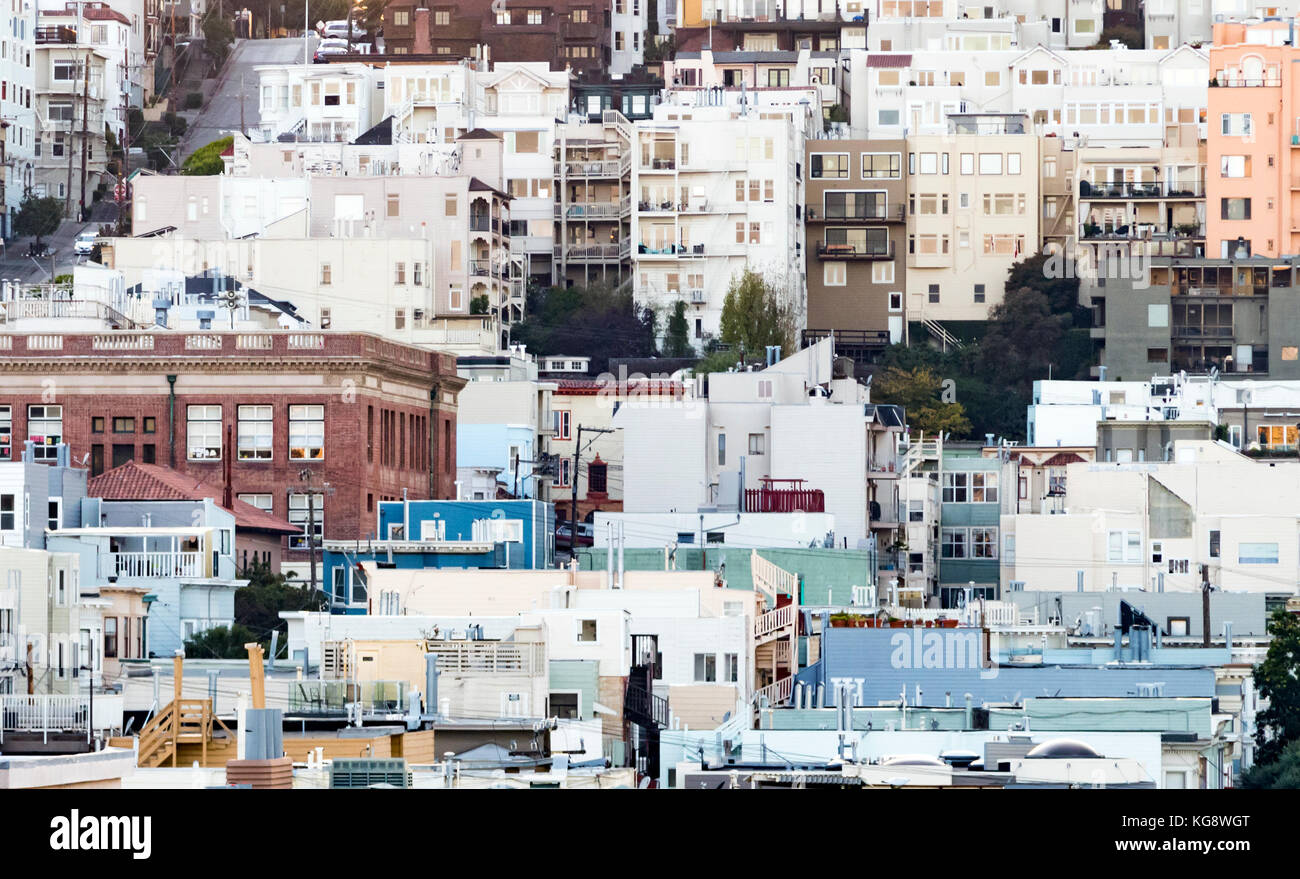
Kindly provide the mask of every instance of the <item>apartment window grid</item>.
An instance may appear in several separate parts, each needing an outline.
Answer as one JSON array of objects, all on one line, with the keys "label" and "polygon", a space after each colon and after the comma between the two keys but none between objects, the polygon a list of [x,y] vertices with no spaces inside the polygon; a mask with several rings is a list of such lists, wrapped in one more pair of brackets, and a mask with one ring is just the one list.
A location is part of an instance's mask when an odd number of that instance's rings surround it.
[{"label": "apartment window grid", "polygon": [[324,406],[319,404],[291,405],[289,409],[289,456],[291,460],[323,460],[324,456],[323,442],[324,434]]},{"label": "apartment window grid", "polygon": [[269,405],[238,405],[237,410],[238,427],[237,432],[237,460],[271,460],[273,456],[273,407]]},{"label": "apartment window grid", "polygon": [[187,410],[187,458],[192,461],[211,460],[220,460],[222,453],[222,407],[218,405],[188,405]]}]

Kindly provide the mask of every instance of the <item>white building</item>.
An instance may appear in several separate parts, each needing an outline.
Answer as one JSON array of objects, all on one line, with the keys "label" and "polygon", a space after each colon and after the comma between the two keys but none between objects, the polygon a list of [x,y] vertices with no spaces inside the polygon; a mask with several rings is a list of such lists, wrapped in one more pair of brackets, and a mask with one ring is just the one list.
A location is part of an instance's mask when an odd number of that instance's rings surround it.
[{"label": "white building", "polygon": [[1024,590],[1103,591],[1116,588],[1151,591],[1200,591],[1205,565],[1209,582],[1219,589],[1293,597],[1300,570],[1298,515],[1300,511],[1300,466],[1292,460],[1252,460],[1218,443],[1178,441],[1171,461],[1136,463],[1077,463],[1066,465],[1063,505],[1037,513],[1002,515],[1001,583],[1017,582]]},{"label": "white building", "polygon": [[670,309],[678,300],[688,302],[687,317],[696,346],[718,335],[724,297],[731,281],[748,268],[764,276],[791,314],[798,332],[806,321],[805,258],[803,253],[802,184],[797,169],[802,160],[804,139],[811,133],[819,98],[805,89],[780,93],[788,102],[739,107],[740,91],[694,89],[671,92],[666,102],[656,107],[654,119],[636,123],[633,149],[631,247],[635,302],[660,310]]},{"label": "white building", "polygon": [[0,234],[7,238],[11,236],[13,217],[25,195],[35,183],[34,152],[40,130],[33,103],[34,78],[33,59],[35,44],[36,16],[35,2],[25,1],[0,9],[0,80],[6,84],[0,95],[0,117],[7,125],[4,135],[4,167],[3,171],[4,217],[0,219]]}]

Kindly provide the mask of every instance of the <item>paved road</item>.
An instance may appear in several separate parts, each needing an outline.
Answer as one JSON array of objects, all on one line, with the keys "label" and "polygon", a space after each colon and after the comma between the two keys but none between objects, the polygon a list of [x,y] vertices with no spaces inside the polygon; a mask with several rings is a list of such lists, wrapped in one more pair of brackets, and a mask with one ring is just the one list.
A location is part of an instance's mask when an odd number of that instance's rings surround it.
[{"label": "paved road", "polygon": [[[241,92],[245,127],[252,129],[258,124],[258,79],[253,67],[265,64],[301,63],[303,59],[303,41],[300,37],[264,40],[239,40],[221,73],[217,90],[188,128],[182,143],[182,158],[228,131],[240,129]],[[313,33],[308,37],[310,50],[314,52],[318,37]]]},{"label": "paved road", "polygon": [[101,226],[116,221],[116,207],[115,203],[101,202],[91,208],[91,221],[86,223],[69,220],[64,220],[54,235],[45,237],[42,242],[47,245],[50,254],[38,260],[26,256],[32,238],[15,239],[9,242],[0,260],[0,277],[8,280],[17,279],[25,283],[46,283],[54,276],[71,273],[75,264],[85,261],[87,257],[76,255],[73,249],[73,240],[84,230],[98,232]]}]

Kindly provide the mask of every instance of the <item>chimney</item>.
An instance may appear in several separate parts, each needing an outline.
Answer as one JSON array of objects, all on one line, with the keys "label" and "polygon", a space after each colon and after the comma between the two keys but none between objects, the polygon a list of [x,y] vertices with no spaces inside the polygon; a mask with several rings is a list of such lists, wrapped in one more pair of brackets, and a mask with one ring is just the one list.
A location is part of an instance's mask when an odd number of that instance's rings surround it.
[{"label": "chimney", "polygon": [[432,54],[430,20],[430,8],[417,8],[413,10],[414,14],[413,31],[414,41],[411,54],[422,55]]}]

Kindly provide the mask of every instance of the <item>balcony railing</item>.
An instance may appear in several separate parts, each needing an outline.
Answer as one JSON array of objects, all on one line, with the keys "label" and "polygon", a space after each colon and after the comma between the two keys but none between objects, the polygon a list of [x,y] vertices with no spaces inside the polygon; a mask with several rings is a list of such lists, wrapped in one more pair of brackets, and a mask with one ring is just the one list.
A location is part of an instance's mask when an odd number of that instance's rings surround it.
[{"label": "balcony railing", "polygon": [[663,255],[704,256],[706,246],[702,243],[692,245],[674,244],[668,244],[657,247],[650,246],[644,243],[638,243],[638,253],[642,255]]},{"label": "balcony railing", "polygon": [[823,209],[815,207],[808,207],[806,216],[809,221],[833,223],[863,221],[904,221],[906,217],[906,205],[899,204],[893,206],[883,205],[871,207],[865,210],[848,213],[840,211],[827,212]]},{"label": "balcony railing", "polygon": [[777,488],[765,485],[759,489],[745,489],[745,512],[753,513],[825,512],[824,493],[819,489],[805,489],[795,480],[796,486],[791,488]]},{"label": "balcony railing", "polygon": [[197,577],[202,575],[202,552],[118,552],[105,554],[102,575],[123,578],[152,578]]},{"label": "balcony railing", "polygon": [[661,158],[657,157],[650,159],[648,163],[643,161],[640,167],[642,171],[651,170],[655,171],[668,170],[676,170],[676,160],[673,158]]},{"label": "balcony railing", "polygon": [[427,641],[426,652],[436,654],[438,671],[443,674],[519,674],[534,676],[543,674],[546,666],[545,645],[539,642],[451,641]]},{"label": "balcony railing", "polygon": [[588,260],[617,260],[620,256],[620,244],[582,244],[563,247],[557,246],[555,250],[555,257],[573,261]]},{"label": "balcony railing", "polygon": [[1095,183],[1081,179],[1079,197],[1092,200],[1109,199],[1176,198],[1204,198],[1204,185],[1197,183],[1127,182],[1107,182]]},{"label": "balcony railing", "polygon": [[1181,240],[1205,238],[1205,227],[1198,224],[1188,224],[1176,226],[1171,228],[1150,226],[1144,224],[1124,225],[1110,228],[1086,224],[1081,229],[1080,239],[1088,240]]},{"label": "balcony railing", "polygon": [[490,217],[483,215],[470,216],[469,225],[470,231],[490,231],[494,228]]},{"label": "balcony railing", "polygon": [[561,172],[568,177],[620,177],[623,163],[616,160],[603,160],[601,161],[571,161],[563,163],[554,162],[554,172],[556,176],[561,176]]},{"label": "balcony railing", "polygon": [[886,259],[894,259],[895,252],[893,240],[880,244],[827,243],[820,240],[817,245],[818,256],[827,259],[865,259],[869,260]]},{"label": "balcony railing", "polygon": [[556,218],[565,217],[571,219],[617,219],[624,208],[618,203],[578,203],[568,205],[566,209],[557,204],[554,209]]}]

